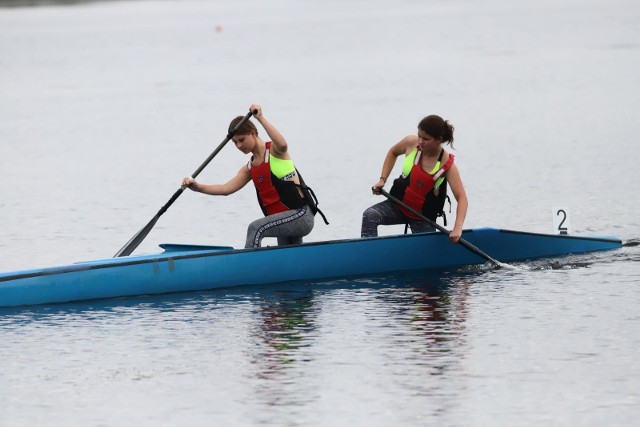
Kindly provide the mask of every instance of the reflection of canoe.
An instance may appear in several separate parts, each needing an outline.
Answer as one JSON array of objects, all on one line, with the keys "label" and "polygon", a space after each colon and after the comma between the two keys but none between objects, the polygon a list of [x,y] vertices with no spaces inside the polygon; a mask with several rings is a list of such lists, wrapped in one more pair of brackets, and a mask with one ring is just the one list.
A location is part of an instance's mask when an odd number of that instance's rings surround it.
[{"label": "reflection of canoe", "polygon": [[[404,271],[449,269],[472,264],[483,264],[485,260],[462,246],[450,243],[446,235],[439,232],[307,243],[295,246],[236,250],[230,247],[162,244],[164,252],[150,255],[132,256],[84,262],[64,266],[4,273],[0,273],[0,307],[74,301],[100,298],[201,290],[250,284],[265,284],[296,280],[321,280],[346,277],[371,276]],[[615,237],[599,236],[548,235],[486,228],[464,231],[463,238],[499,261],[510,262],[620,248],[622,242]]]}]

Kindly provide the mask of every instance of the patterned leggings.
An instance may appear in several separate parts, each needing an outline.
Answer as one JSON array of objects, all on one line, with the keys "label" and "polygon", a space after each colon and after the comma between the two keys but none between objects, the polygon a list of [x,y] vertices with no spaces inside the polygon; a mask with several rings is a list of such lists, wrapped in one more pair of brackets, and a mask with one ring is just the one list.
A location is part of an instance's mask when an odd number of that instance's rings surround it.
[{"label": "patterned leggings", "polygon": [[302,208],[290,210],[264,217],[254,221],[248,226],[245,248],[260,247],[261,242],[264,237],[276,237],[279,246],[297,244],[302,243],[302,237],[308,235],[314,227],[314,216],[309,207],[306,206]]},{"label": "patterned leggings", "polygon": [[370,207],[364,211],[362,219],[361,237],[373,237],[378,236],[377,226],[382,225],[409,224],[412,233],[430,231],[436,230],[427,221],[421,220],[413,220],[404,215],[397,205],[389,200],[385,200]]}]

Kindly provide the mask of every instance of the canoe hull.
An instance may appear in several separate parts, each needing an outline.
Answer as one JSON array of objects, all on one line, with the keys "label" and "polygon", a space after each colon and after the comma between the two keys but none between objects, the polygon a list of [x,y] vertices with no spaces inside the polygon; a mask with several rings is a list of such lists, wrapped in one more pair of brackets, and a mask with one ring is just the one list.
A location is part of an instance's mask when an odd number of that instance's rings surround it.
[{"label": "canoe hull", "polygon": [[[445,234],[435,232],[360,239],[354,239],[309,243],[297,246],[234,250],[229,247],[214,247],[175,245],[162,245],[166,251],[159,254],[125,257],[85,262],[65,266],[0,274],[0,307],[52,303],[127,296],[203,290],[244,285],[256,285],[292,281],[317,281],[349,277],[374,276],[396,272],[423,270],[447,270],[466,265],[483,264],[485,260],[462,246],[451,244]],[[558,236],[487,228],[465,230],[462,237],[499,261],[510,262],[614,249],[621,247],[621,241],[613,237]]]}]

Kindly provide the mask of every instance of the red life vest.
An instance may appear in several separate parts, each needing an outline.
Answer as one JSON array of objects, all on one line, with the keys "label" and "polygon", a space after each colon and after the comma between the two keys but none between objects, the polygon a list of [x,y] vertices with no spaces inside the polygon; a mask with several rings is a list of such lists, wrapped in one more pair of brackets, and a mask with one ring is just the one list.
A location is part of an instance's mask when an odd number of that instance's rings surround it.
[{"label": "red life vest", "polygon": [[[406,205],[421,213],[425,204],[428,192],[433,189],[435,184],[454,163],[454,155],[450,154],[448,161],[432,174],[425,172],[421,166],[422,152],[419,146],[418,151],[415,157],[413,166],[409,175],[409,184],[406,188],[402,200]],[[401,206],[400,208],[405,215],[413,219],[421,219]]]},{"label": "red life vest", "polygon": [[[271,215],[293,209],[297,209],[305,205],[306,203],[299,193],[297,188],[293,182],[284,181],[279,179],[272,174],[269,161],[270,157],[270,149],[271,141],[265,143],[265,157],[263,162],[259,166],[254,166],[249,161],[248,166],[254,184],[256,188],[260,205],[265,215]],[[283,198],[288,201],[289,207],[283,202]],[[272,178],[277,180],[277,186],[273,183]],[[287,193],[281,195],[280,192]]]}]

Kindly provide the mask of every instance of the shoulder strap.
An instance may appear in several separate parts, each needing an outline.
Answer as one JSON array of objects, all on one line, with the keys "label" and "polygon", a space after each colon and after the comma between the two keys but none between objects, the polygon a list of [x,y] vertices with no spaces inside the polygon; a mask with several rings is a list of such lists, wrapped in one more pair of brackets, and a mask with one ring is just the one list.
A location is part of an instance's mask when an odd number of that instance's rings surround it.
[{"label": "shoulder strap", "polygon": [[[271,141],[269,141],[265,143],[265,155],[264,162],[268,164],[269,164],[270,154],[270,149]],[[247,169],[251,170],[252,166],[252,162],[254,158],[254,156],[252,156],[247,165]]]},{"label": "shoulder strap", "polygon": [[270,151],[271,141],[269,141],[265,143],[265,156],[264,160],[267,164],[269,163],[270,155]]},{"label": "shoulder strap", "polygon": [[[443,165],[441,165],[440,169],[434,174],[433,179],[434,181],[438,181],[444,173],[450,169],[454,162],[455,158],[454,154],[449,154],[449,158],[447,162]],[[441,156],[442,158],[442,154],[441,152]]]},{"label": "shoulder strap", "polygon": [[312,210],[313,211],[320,213],[321,216],[326,225],[330,225],[326,217],[322,211],[318,207],[319,202],[314,192],[311,187],[307,186],[297,168],[296,171],[300,179],[300,184],[293,184],[302,190]]},{"label": "shoulder strap", "polygon": [[419,145],[417,148],[417,152],[414,158],[413,164],[417,166],[420,162],[422,157],[422,151]]}]

